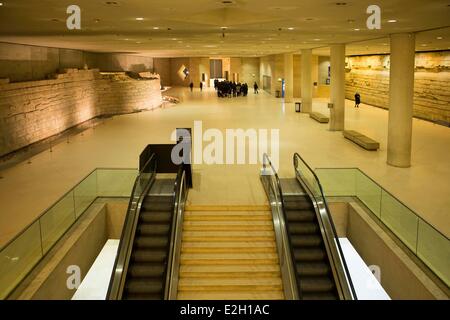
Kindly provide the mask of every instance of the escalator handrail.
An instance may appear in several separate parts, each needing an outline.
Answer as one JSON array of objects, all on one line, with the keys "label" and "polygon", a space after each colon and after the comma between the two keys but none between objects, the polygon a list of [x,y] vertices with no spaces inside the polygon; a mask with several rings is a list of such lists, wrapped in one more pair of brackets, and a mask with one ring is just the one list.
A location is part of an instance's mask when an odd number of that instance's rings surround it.
[{"label": "escalator handrail", "polygon": [[[340,243],[332,216],[329,209],[328,204],[324,195],[323,189],[319,179],[316,174],[312,169],[306,162],[298,153],[294,153],[293,160],[294,168],[298,176],[302,178],[300,171],[298,168],[297,161],[299,160],[303,163],[313,176],[315,181],[319,188],[320,194],[319,196],[323,199],[323,203],[329,220],[335,241],[336,245],[338,249],[339,258],[342,263],[347,281],[346,281],[350,290],[351,299],[357,299],[356,291],[352,282],[351,277],[346,261],[345,262],[343,251]],[[309,190],[315,201],[317,203],[316,195],[312,191],[306,179],[302,179],[305,185]]]},{"label": "escalator handrail", "polygon": [[[120,299],[124,283],[124,277],[126,277],[126,267],[128,263],[133,240],[132,238],[139,213],[144,199],[156,177],[157,161],[156,154],[153,152],[139,172],[135,180],[131,194],[123,227],[115,261],[107,294],[106,299],[111,300],[115,300]],[[150,178],[137,196],[136,194],[138,184],[140,183],[144,173],[149,173],[151,174]],[[146,172],[147,170],[152,168],[152,164],[154,164],[154,169],[150,172]],[[122,266],[120,270],[117,269],[120,264]]]},{"label": "escalator handrail", "polygon": [[173,286],[176,286],[178,281],[178,275],[176,271],[179,261],[176,260],[179,253],[179,243],[181,235],[180,231],[183,216],[184,208],[187,192],[186,172],[183,165],[181,165],[178,171],[176,180],[174,186],[174,190],[173,194],[174,202],[173,220],[170,229],[171,238],[169,245],[170,246],[167,267],[165,273],[165,285],[164,300],[170,300],[176,298],[175,295]]},{"label": "escalator handrail", "polygon": [[[283,224],[287,229],[286,220],[287,222],[287,217],[285,209],[285,203],[284,199],[280,180],[278,174],[267,153],[263,153],[263,165],[264,171],[268,163],[273,173],[273,177],[275,178],[276,189],[277,188],[280,200],[281,217],[279,218],[284,219]],[[287,243],[291,257],[294,257],[294,251],[289,238],[286,234],[283,242]],[[282,266],[286,262],[285,251],[281,248],[277,248],[281,255],[281,260],[280,262]],[[298,287],[300,283],[300,279],[296,271],[294,272],[293,272]],[[295,287],[296,295],[300,296],[299,290]],[[290,267],[295,270],[295,266],[293,265]],[[287,263],[291,263],[293,262],[289,259]],[[276,199],[277,198],[277,194],[274,194]],[[286,232],[287,230],[282,230],[282,232]]]}]

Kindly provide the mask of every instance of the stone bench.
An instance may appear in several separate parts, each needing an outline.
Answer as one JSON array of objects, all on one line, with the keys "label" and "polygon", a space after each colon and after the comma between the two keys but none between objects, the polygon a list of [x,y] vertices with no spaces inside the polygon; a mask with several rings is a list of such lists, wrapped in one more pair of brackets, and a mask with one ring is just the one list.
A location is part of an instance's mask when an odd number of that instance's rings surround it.
[{"label": "stone bench", "polygon": [[319,122],[320,123],[327,123],[329,122],[329,118],[326,116],[320,113],[316,112],[311,112],[309,117]]},{"label": "stone bench", "polygon": [[376,141],[356,131],[350,130],[346,130],[344,131],[343,132],[343,136],[357,144],[367,150],[375,151],[379,149],[379,143]]}]

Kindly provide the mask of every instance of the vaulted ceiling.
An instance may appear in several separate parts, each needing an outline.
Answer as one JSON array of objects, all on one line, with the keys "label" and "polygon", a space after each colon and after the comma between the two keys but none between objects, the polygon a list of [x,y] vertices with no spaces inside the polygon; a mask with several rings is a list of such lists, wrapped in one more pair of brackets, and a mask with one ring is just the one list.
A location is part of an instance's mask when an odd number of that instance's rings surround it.
[{"label": "vaulted ceiling", "polygon": [[[446,50],[450,48],[450,0],[354,0],[350,1],[314,0],[120,0],[112,1],[92,0],[0,0],[0,41],[86,50],[100,52],[125,52],[141,55],[169,57],[186,56],[261,56],[275,53],[296,52],[303,48],[314,48],[317,53],[326,54],[328,45],[335,43],[348,43],[347,54],[383,53],[389,51],[389,34],[401,32],[417,32],[417,50]],[[374,3],[381,7],[382,26],[380,30],[368,30],[366,26],[367,7]],[[81,30],[73,31],[66,29],[67,7],[76,3],[81,9]]]}]

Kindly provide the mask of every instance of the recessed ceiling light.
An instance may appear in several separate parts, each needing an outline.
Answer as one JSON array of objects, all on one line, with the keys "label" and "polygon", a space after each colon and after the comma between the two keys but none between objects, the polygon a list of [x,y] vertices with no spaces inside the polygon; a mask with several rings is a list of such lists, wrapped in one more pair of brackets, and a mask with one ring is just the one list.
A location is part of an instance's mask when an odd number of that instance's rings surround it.
[{"label": "recessed ceiling light", "polygon": [[322,39],[315,38],[317,39],[312,39],[315,41],[320,41]]},{"label": "recessed ceiling light", "polygon": [[138,42],[140,41],[136,42],[136,44],[141,44],[143,42]]},{"label": "recessed ceiling light", "polygon": [[145,19],[142,17],[137,17],[136,20],[138,21],[142,21]]},{"label": "recessed ceiling light", "polygon": [[426,47],[428,45],[426,44],[421,44],[422,47]]},{"label": "recessed ceiling light", "polygon": [[171,40],[175,41],[179,39],[176,38],[172,38]]},{"label": "recessed ceiling light", "polygon": [[159,30],[159,27],[153,27],[153,30]]},{"label": "recessed ceiling light", "polygon": [[3,3],[0,2],[0,6],[3,6]]},{"label": "recessed ceiling light", "polygon": [[443,38],[442,36],[439,36],[435,39],[440,40],[444,39]]},{"label": "recessed ceiling light", "polygon": [[395,19],[391,19],[386,22],[390,23],[395,23],[398,21]]},{"label": "recessed ceiling light", "polygon": [[223,26],[222,25],[221,29],[227,29],[229,27]]},{"label": "recessed ceiling light", "polygon": [[360,29],[359,28],[355,28],[354,31],[360,31]]},{"label": "recessed ceiling light", "polygon": [[295,29],[293,27],[289,27],[288,30],[292,30],[291,31]]}]

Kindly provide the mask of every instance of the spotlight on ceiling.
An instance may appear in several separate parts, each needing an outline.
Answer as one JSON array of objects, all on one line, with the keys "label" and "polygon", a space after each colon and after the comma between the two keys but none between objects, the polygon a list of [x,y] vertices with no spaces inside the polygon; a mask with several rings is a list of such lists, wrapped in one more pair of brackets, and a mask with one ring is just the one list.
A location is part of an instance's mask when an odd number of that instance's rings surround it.
[{"label": "spotlight on ceiling", "polygon": [[159,30],[159,27],[153,27],[153,30]]},{"label": "spotlight on ceiling", "polygon": [[287,29],[291,31],[295,29],[293,27],[289,27],[289,28]]},{"label": "spotlight on ceiling", "polygon": [[360,29],[359,28],[355,28],[354,31],[360,31]]},{"label": "spotlight on ceiling", "polygon": [[142,17],[137,17],[136,20],[138,21],[142,21],[145,19]]},{"label": "spotlight on ceiling", "polygon": [[0,6],[3,6],[3,4],[4,3],[0,2]]},{"label": "spotlight on ceiling", "polygon": [[435,39],[440,40],[444,39],[443,38],[442,36],[439,36]]},{"label": "spotlight on ceiling", "polygon": [[395,19],[391,19],[386,22],[390,23],[395,23],[398,21]]}]

